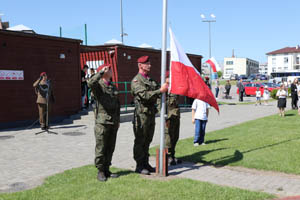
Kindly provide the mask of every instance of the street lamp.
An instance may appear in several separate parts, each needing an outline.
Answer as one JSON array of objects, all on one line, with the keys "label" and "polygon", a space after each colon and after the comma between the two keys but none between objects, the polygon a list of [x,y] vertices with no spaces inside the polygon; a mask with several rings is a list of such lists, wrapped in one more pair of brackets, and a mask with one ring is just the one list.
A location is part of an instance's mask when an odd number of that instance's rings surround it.
[{"label": "street lamp", "polygon": [[123,32],[123,13],[122,4],[122,0],[120,0],[120,19],[121,25],[120,23],[121,27],[121,32],[120,37],[121,35],[121,41],[123,45],[123,38],[124,36],[128,36],[128,34]]},{"label": "street lamp", "polygon": [[[207,22],[209,25],[209,58],[211,58],[211,24],[212,22],[216,22],[216,16],[213,14],[210,15],[211,19],[207,19],[204,14],[201,14],[202,22]],[[210,66],[210,83],[211,85],[212,77],[212,70]]]}]

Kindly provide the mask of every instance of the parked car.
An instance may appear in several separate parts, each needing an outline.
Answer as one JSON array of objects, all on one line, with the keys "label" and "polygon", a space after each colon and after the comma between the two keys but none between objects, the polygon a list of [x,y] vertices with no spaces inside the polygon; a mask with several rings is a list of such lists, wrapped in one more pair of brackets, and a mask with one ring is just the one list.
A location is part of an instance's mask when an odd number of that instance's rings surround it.
[{"label": "parked car", "polygon": [[245,80],[249,78],[245,75],[240,75],[239,77],[239,81],[240,79]]},{"label": "parked car", "polygon": [[268,79],[267,75],[264,75],[264,74],[260,76],[260,80],[268,80]]},{"label": "parked car", "polygon": [[230,79],[231,80],[238,80],[239,77],[238,74],[231,74]]},{"label": "parked car", "polygon": [[[264,93],[265,85],[267,85],[270,92],[275,89],[277,89],[280,87],[276,84],[268,83],[263,84],[258,82],[250,82],[252,83],[248,82],[247,84],[247,81],[244,85],[245,89],[244,91],[244,95],[249,96],[255,96],[256,94],[257,89],[258,87],[261,92],[262,95]],[[237,93],[239,93],[239,89],[237,89]],[[268,85],[269,84],[271,85]]]},{"label": "parked car", "polygon": [[250,80],[257,80],[257,75],[256,74],[252,74],[247,78]]}]

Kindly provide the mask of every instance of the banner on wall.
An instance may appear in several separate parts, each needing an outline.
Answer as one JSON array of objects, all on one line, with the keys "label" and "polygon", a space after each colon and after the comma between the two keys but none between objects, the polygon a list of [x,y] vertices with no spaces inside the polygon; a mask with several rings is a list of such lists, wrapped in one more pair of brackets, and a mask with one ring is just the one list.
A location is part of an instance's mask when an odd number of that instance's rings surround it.
[{"label": "banner on wall", "polygon": [[0,80],[24,80],[24,71],[22,70],[0,70]]}]

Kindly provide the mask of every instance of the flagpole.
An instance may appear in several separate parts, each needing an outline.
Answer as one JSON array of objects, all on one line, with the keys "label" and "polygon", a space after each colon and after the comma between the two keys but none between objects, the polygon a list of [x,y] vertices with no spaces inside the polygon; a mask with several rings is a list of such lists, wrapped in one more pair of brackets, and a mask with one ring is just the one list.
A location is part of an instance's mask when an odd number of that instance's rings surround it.
[{"label": "flagpole", "polygon": [[[162,25],[162,45],[161,52],[162,50],[161,57],[161,85],[165,83],[166,60],[166,46],[167,34],[166,36],[167,30],[167,0],[163,0],[163,6]],[[164,142],[165,128],[165,113],[166,103],[165,105],[166,94],[164,93],[162,94],[161,105],[161,110],[160,114],[161,120],[161,132],[160,143],[159,162],[159,171],[162,176],[163,174],[163,154],[164,146],[165,140]]]}]

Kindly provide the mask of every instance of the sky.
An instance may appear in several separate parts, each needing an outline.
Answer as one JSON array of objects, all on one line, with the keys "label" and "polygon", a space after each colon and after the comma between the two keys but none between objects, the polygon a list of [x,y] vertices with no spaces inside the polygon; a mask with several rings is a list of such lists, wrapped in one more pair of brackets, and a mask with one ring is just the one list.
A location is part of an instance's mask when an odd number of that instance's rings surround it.
[{"label": "sky", "polygon": [[[231,57],[233,48],[236,57],[246,57],[264,63],[268,60],[265,53],[289,46],[291,47],[300,44],[300,24],[299,0],[205,0],[168,0],[167,23],[172,29],[178,41],[187,53],[202,55],[205,62],[209,55],[209,40],[208,23],[202,22],[200,15],[204,14],[209,20],[212,13],[216,16],[216,22],[211,24],[211,47],[212,55],[222,65],[224,57]],[[62,36],[84,40],[84,24],[87,24],[88,45],[102,45],[107,41],[113,39],[121,40],[120,35],[120,0],[87,0],[83,1],[69,0],[1,0],[0,7],[0,13],[4,14],[1,21],[9,21],[10,26],[22,24],[31,28],[37,33],[48,35],[59,36],[59,27],[62,26]],[[163,0],[123,0],[123,22],[124,32],[128,34],[124,39],[124,45],[137,46],[146,43],[158,49],[162,46],[162,10]],[[169,34],[168,37],[168,47],[169,45]]]}]

